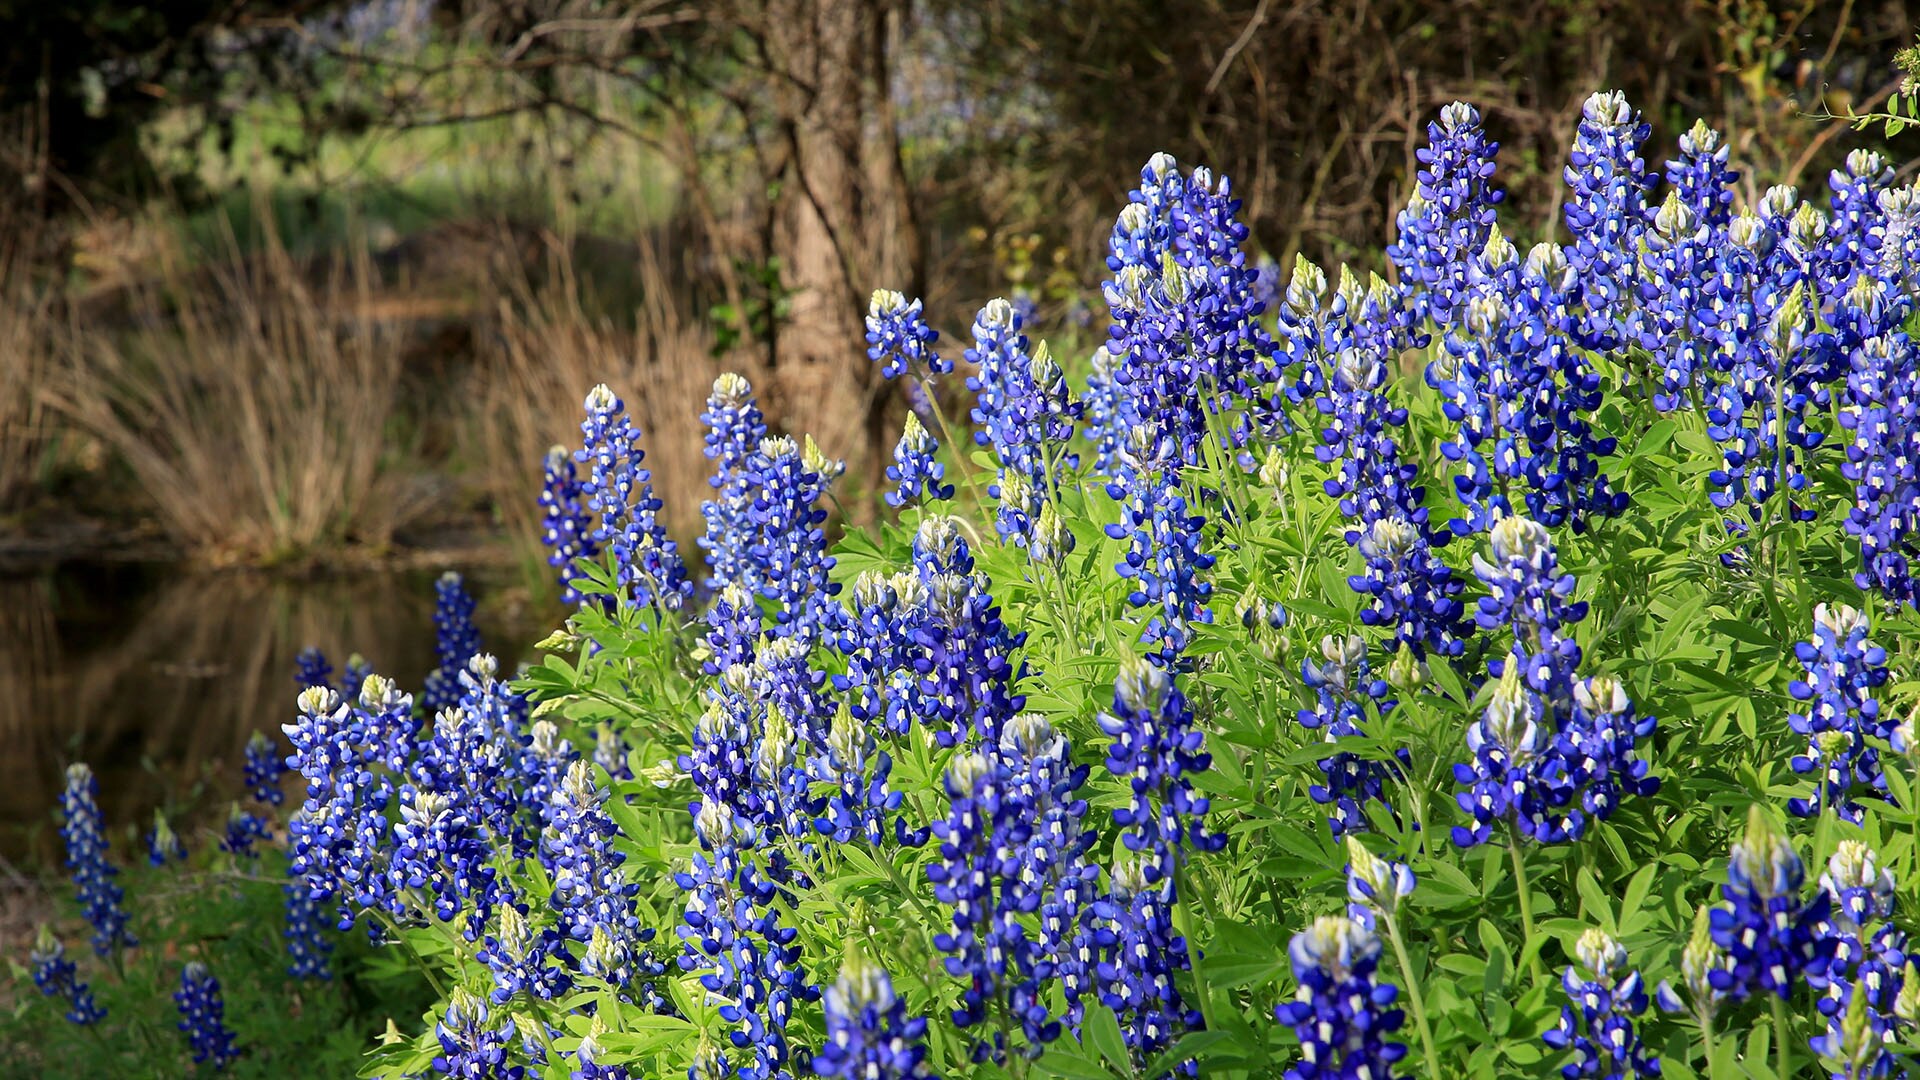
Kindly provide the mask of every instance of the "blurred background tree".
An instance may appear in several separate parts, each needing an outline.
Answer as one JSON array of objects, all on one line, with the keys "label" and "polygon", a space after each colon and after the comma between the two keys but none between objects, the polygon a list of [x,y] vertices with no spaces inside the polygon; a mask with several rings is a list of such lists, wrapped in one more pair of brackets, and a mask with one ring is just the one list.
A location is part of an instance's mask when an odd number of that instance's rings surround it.
[{"label": "blurred background tree", "polygon": [[[1232,177],[1259,249],[1283,263],[1296,251],[1327,263],[1378,252],[1410,190],[1413,152],[1439,105],[1473,99],[1500,142],[1511,217],[1544,234],[1557,225],[1560,171],[1583,98],[1596,88],[1622,88],[1653,123],[1652,163],[1698,115],[1722,127],[1748,180],[1814,185],[1861,136],[1817,117],[1883,105],[1900,80],[1890,57],[1914,39],[1914,11],[1902,0],[1482,0],[1444,4],[1399,0],[467,0],[240,0],[158,3],[0,1],[0,165],[12,281],[51,281],[82,313],[125,316],[164,264],[208,275],[265,246],[283,246],[307,280],[361,248],[380,323],[408,322],[410,368],[430,375],[489,370],[487,356],[579,347],[592,357],[642,355],[610,376],[653,399],[651,425],[695,412],[716,364],[747,369],[782,427],[809,432],[868,477],[882,465],[899,406],[863,356],[860,314],[874,286],[924,295],[939,325],[961,329],[982,300],[1015,286],[1056,320],[1090,290],[1112,216],[1148,155],[1161,148]],[[459,440],[426,419],[411,449],[448,455]],[[533,456],[566,427],[529,430],[513,449]],[[698,485],[698,458],[664,463]]]}]

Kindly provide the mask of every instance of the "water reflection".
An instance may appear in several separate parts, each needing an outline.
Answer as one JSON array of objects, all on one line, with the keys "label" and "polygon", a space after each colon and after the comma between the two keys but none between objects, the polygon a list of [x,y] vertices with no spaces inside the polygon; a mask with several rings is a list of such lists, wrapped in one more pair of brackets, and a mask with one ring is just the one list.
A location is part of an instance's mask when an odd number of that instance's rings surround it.
[{"label": "water reflection", "polygon": [[[247,575],[183,575],[170,567],[124,566],[73,568],[30,578],[0,578],[0,736],[8,750],[0,758],[0,856],[44,867],[59,856],[54,811],[66,763],[86,760],[100,777],[102,807],[122,844],[121,826],[148,821],[154,808],[215,813],[240,787],[242,749],[253,730],[273,732],[293,715],[293,657],[309,643],[325,649],[337,670],[355,650],[406,687],[418,688],[433,664],[433,573],[370,574],[294,582]],[[472,583],[481,600],[478,621],[487,647],[510,666],[536,635],[537,617],[479,580]]]}]

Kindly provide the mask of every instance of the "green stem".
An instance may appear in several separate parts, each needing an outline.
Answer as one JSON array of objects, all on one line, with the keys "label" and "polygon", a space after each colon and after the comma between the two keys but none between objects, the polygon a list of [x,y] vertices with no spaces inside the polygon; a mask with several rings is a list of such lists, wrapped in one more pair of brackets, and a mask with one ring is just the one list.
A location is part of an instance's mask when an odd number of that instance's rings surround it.
[{"label": "green stem", "polygon": [[1389,915],[1385,918],[1389,939],[1395,954],[1422,1044],[1428,1077],[1438,1078],[1443,1075],[1440,1069],[1436,1046],[1426,1014],[1423,997],[1419,982],[1414,976],[1396,917]]},{"label": "green stem", "polygon": [[1790,1023],[1787,1013],[1785,1001],[1777,995],[1770,995],[1776,1043],[1776,1073],[1780,1080],[1790,1080],[1792,1074],[1791,1070]]},{"label": "green stem", "polygon": [[444,998],[446,993],[437,976],[407,938],[402,934],[398,925],[386,912],[376,911],[375,915],[412,962],[423,974],[438,997]]},{"label": "green stem", "polygon": [[1536,982],[1543,978],[1544,974],[1535,944],[1536,934],[1528,879],[1517,833],[1510,833],[1508,846],[1511,857],[1524,932],[1522,951],[1528,958],[1528,967]]},{"label": "green stem", "polygon": [[955,441],[945,416],[938,396],[934,391],[929,379],[922,375],[916,375],[921,389],[927,400],[939,432],[939,438],[948,449],[976,507],[985,507],[985,502],[975,481],[972,463],[966,452],[966,448]]}]

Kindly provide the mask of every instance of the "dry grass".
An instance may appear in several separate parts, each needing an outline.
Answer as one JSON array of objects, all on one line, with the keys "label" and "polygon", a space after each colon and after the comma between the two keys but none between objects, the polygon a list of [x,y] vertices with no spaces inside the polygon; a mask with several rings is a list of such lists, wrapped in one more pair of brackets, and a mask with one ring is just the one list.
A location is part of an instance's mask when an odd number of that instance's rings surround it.
[{"label": "dry grass", "polygon": [[603,381],[618,393],[642,431],[653,482],[665,505],[661,515],[692,560],[690,541],[699,523],[698,502],[707,495],[711,468],[703,453],[701,413],[715,377],[730,369],[754,376],[746,357],[715,357],[711,329],[688,312],[651,245],[643,245],[636,270],[642,299],[631,332],[586,314],[578,302],[578,290],[563,265],[543,289],[521,288],[498,302],[498,320],[476,368],[476,413],[467,433],[466,458],[484,472],[485,486],[523,560],[542,558],[540,510],[535,497],[541,488],[543,460],[550,446],[579,447],[583,400],[588,390]]},{"label": "dry grass", "polygon": [[379,548],[388,542],[396,520],[383,500],[382,464],[400,371],[399,334],[374,319],[369,306],[370,274],[364,250],[318,274],[298,266],[276,242],[249,256],[234,255],[208,277],[172,269],[136,298],[142,324],[134,329],[104,329],[72,322],[50,329],[63,361],[51,380],[50,401],[71,423],[95,435],[126,462],[169,532],[185,547],[212,561],[273,562],[326,546],[354,543]]},{"label": "dry grass", "polygon": [[[0,297],[0,362],[0,513],[14,508],[30,490],[41,469],[51,438],[43,389],[52,365],[45,330],[51,324],[45,296]],[[4,260],[0,260],[0,279],[8,273]]]}]

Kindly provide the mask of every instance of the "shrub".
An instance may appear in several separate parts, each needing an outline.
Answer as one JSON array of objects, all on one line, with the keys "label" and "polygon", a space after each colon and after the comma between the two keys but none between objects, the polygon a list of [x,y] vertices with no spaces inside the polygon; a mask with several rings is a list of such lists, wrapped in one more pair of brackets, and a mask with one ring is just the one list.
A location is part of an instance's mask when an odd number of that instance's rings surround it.
[{"label": "shrub", "polygon": [[837,463],[765,426],[745,379],[719,379],[704,417],[713,488],[695,561],[663,532],[639,432],[612,390],[590,391],[579,453],[548,459],[542,511],[576,610],[517,681],[482,653],[458,672],[458,701],[433,715],[385,679],[304,689],[290,734],[307,788],[290,845],[310,899],[389,943],[443,993],[411,1033],[376,1049],[373,1076],[1291,1076],[1883,1076],[1902,1070],[1920,998],[1903,950],[1915,879],[1912,684],[1916,421],[1910,278],[1916,193],[1869,153],[1834,174],[1826,210],[1781,187],[1736,209],[1724,144],[1698,125],[1668,167],[1665,198],[1641,157],[1647,127],[1617,93],[1587,100],[1566,175],[1568,237],[1521,252],[1500,230],[1493,147],[1469,105],[1442,111],[1389,258],[1399,282],[1297,264],[1284,286],[1248,264],[1229,184],[1158,154],[1114,225],[1105,293],[1112,326],[1079,393],[1012,303],[990,302],[971,328],[972,445],[929,388],[951,369],[913,303],[883,290],[868,315],[870,354],[925,413],[896,456],[898,518],[827,541]]}]

